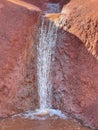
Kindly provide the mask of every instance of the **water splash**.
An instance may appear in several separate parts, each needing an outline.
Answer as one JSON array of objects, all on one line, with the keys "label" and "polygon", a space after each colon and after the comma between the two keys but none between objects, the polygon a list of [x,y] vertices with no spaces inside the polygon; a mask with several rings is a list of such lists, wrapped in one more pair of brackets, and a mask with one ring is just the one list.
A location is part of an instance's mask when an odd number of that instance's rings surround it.
[{"label": "water splash", "polygon": [[[67,117],[60,110],[57,109],[47,109],[47,111],[46,112],[44,111],[43,112],[38,109],[38,110],[35,111],[32,111],[32,110],[26,111],[26,112],[12,116],[12,118],[15,118],[15,117],[27,118],[28,119],[29,118],[29,119],[46,120],[47,118],[49,118],[49,117],[54,117],[55,119],[61,118],[61,119],[67,119]],[[44,113],[43,113],[44,112]]]}]

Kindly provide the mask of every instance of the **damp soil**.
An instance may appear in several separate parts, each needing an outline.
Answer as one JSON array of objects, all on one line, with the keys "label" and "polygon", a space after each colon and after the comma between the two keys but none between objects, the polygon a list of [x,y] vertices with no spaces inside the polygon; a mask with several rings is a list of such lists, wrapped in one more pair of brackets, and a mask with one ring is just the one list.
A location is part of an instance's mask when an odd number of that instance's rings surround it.
[{"label": "damp soil", "polygon": [[69,119],[63,119],[50,117],[44,120],[30,119],[19,117],[15,117],[13,118],[9,118],[1,120],[0,121],[0,130],[90,130],[89,128],[85,127],[83,127],[80,123],[75,120]]}]

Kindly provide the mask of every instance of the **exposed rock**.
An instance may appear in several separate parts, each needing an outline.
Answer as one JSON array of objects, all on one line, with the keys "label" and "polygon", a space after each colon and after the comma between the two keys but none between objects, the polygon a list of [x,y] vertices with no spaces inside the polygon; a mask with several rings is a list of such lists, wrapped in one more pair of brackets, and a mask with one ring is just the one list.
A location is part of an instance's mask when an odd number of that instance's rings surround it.
[{"label": "exposed rock", "polygon": [[58,108],[66,112],[79,119],[82,119],[83,123],[94,128],[98,129],[98,44],[98,12],[98,1],[96,0],[91,0],[87,1],[83,0],[71,0],[68,4],[63,7],[62,11],[65,15],[65,21],[67,21],[62,24],[62,28],[59,31],[56,48],[55,49],[54,60],[52,63],[53,88],[53,103],[55,108]]},{"label": "exposed rock", "polygon": [[32,108],[33,110],[38,103],[38,99],[37,97],[36,86],[37,86],[35,81],[36,77],[36,66],[35,62],[36,50],[36,45],[35,38],[38,20],[38,18],[42,8],[44,9],[45,5],[43,4],[44,0],[43,1],[39,0],[38,2],[35,0],[26,0],[22,1],[18,0],[0,0],[0,117],[4,117],[15,113],[24,110]]}]

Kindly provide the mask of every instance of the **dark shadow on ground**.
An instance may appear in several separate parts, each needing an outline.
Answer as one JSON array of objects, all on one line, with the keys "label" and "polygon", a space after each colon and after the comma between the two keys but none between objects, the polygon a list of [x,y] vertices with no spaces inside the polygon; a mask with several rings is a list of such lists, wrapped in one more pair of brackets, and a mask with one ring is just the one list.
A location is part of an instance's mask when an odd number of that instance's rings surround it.
[{"label": "dark shadow on ground", "polygon": [[49,0],[49,2],[54,3],[62,3],[66,4],[71,1],[69,0]]},{"label": "dark shadow on ground", "polygon": [[50,3],[59,3],[61,7],[61,8],[66,4],[70,2],[70,0],[49,0]]}]

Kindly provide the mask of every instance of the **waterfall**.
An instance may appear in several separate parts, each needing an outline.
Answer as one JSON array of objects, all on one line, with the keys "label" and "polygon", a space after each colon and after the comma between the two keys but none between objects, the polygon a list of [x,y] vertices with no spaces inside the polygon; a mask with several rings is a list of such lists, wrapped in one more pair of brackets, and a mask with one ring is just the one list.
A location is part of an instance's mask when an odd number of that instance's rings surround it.
[{"label": "waterfall", "polygon": [[39,104],[39,109],[37,109],[34,111],[30,110],[25,112],[26,113],[20,114],[18,115],[26,118],[37,119],[45,119],[48,117],[39,116],[40,114],[45,115],[47,115],[47,113],[51,116],[56,115],[60,117],[65,119],[66,117],[60,110],[54,109],[52,107],[52,89],[51,74],[51,68],[52,56],[54,52],[54,48],[56,44],[57,36],[57,32],[59,27],[61,27],[63,21],[64,21],[63,17],[59,18],[57,17],[54,21],[47,19],[52,16],[52,17],[56,15],[57,14],[50,15],[52,14],[47,14],[47,12],[50,13],[52,13],[52,10],[54,13],[58,13],[59,11],[59,4],[53,4],[49,3],[47,6],[47,10],[42,17],[41,21],[41,25],[39,29],[39,34],[37,48],[37,80],[38,86]]},{"label": "waterfall", "polygon": [[52,22],[45,19],[47,18],[43,17],[42,20],[41,29],[40,27],[39,43],[37,47],[38,54],[37,65],[37,70],[38,86],[39,100],[40,106],[40,110],[49,109],[52,107],[52,102],[51,104],[52,98],[51,100],[52,96],[52,87],[51,80],[50,76],[51,78],[51,74],[50,70],[51,68],[51,64],[53,49],[55,45],[57,37],[57,34],[58,26],[54,25],[56,24]]},{"label": "waterfall", "polygon": [[[56,17],[60,14],[51,14],[53,10],[54,13],[58,13],[60,8],[59,9],[59,4],[53,4],[49,3],[47,7],[48,8],[47,12],[49,13],[46,13],[46,11],[44,16],[42,16],[41,25],[39,31],[39,42],[37,46],[37,78],[38,86],[39,104],[39,109],[40,113],[42,113],[47,112],[52,113],[52,112],[56,114],[60,112],[58,111],[54,111],[56,110],[52,109],[52,86],[53,88],[51,81],[51,68],[52,56],[54,52],[54,48],[56,43],[57,37],[57,33],[58,29],[61,25],[64,19],[61,17],[62,18]],[[54,16],[56,18],[53,21],[47,18],[51,17],[50,18]]]},{"label": "waterfall", "polygon": [[[38,55],[37,56],[37,76],[38,86],[39,102],[39,107],[40,111],[44,111],[48,109],[51,109],[52,107],[52,91],[51,74],[51,63],[52,59],[53,49],[56,43],[57,37],[57,31],[59,26],[57,21],[54,22],[47,20],[45,16],[42,16],[41,27],[39,30],[39,42],[37,48]],[[54,4],[48,3],[47,6],[47,11],[43,13],[46,13],[44,14],[55,12],[53,13],[58,13],[60,9],[59,6],[59,4]]]}]

